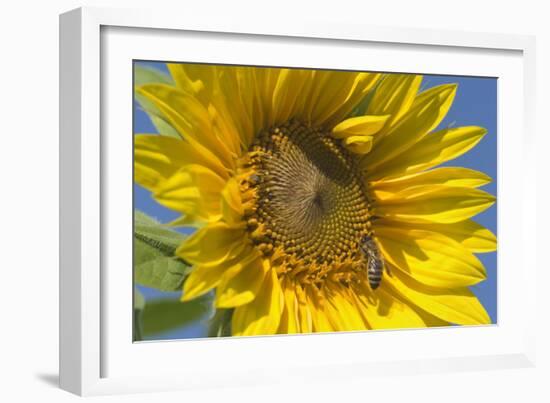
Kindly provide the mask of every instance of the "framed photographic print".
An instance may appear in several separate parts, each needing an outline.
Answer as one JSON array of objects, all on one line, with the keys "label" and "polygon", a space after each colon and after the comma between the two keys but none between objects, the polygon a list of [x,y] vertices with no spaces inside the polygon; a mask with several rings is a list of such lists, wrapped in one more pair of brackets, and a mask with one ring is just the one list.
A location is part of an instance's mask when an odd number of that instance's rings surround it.
[{"label": "framed photographic print", "polygon": [[[234,26],[228,21],[178,20],[167,14],[83,8],[61,15],[61,341],[61,387],[83,395],[261,383],[275,379],[284,381],[307,368],[307,377],[322,380],[328,368],[342,376],[377,372],[468,369],[531,366],[534,358],[533,331],[528,312],[532,312],[535,262],[524,235],[534,223],[530,200],[517,191],[517,183],[528,183],[533,165],[515,163],[530,152],[532,109],[528,107],[534,86],[532,38],[520,36],[423,31],[309,23],[281,27],[261,22]],[[178,356],[192,364],[182,368],[174,358]]]},{"label": "framed photographic print", "polygon": [[[497,324],[496,297],[496,185],[491,187],[492,193],[479,189],[496,182],[497,130],[497,78],[449,76],[331,70],[135,61],[134,150],[135,213],[134,279],[140,312],[135,316],[134,339],[169,339],[191,337],[281,334]],[[175,295],[158,291],[176,291]]]}]

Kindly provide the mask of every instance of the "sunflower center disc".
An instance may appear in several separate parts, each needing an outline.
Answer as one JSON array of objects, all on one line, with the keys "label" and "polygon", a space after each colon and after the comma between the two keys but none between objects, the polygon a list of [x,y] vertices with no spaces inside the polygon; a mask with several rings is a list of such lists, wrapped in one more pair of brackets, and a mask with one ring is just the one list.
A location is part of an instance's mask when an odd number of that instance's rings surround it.
[{"label": "sunflower center disc", "polygon": [[298,122],[292,122],[261,133],[249,150],[249,156],[254,172],[248,180],[256,190],[256,207],[253,218],[263,230],[257,243],[264,244],[263,249],[269,252],[279,248],[283,250],[285,255],[303,263],[329,264],[356,258],[360,239],[369,232],[369,205],[360,172],[350,154],[323,130],[309,127]]}]

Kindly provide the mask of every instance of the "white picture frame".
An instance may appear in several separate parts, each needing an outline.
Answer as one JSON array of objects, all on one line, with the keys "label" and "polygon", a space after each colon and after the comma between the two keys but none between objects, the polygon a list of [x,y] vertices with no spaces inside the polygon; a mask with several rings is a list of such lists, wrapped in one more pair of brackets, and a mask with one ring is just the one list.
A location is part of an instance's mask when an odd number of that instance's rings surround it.
[{"label": "white picture frame", "polygon": [[[312,20],[290,21],[283,25],[276,21],[246,21],[233,18],[222,20],[176,15],[156,10],[115,10],[99,8],[80,8],[60,16],[60,384],[63,389],[81,395],[145,392],[273,382],[292,382],[294,378],[321,380],[328,376],[340,378],[389,374],[529,367],[535,366],[535,313],[536,265],[533,236],[528,243],[526,233],[536,234],[535,200],[531,196],[535,187],[534,131],[535,39],[529,36],[375,27]],[[125,142],[108,135],[117,124],[127,125],[128,108],[117,101],[129,99],[128,81],[118,80],[128,69],[127,60],[136,59],[174,60],[171,54],[174,44],[185,39],[189,55],[195,42],[211,37],[209,61],[271,64],[270,55],[259,52],[244,52],[239,44],[247,42],[290,50],[286,58],[299,57],[294,45],[303,50],[315,42],[342,54],[354,48],[357,55],[367,48],[381,53],[386,63],[401,52],[421,52],[430,63],[422,68],[422,72],[455,73],[460,70],[470,74],[488,75],[499,68],[505,84],[517,99],[504,101],[499,107],[500,142],[499,147],[499,316],[499,325],[484,327],[414,330],[303,336],[265,337],[133,344],[127,336],[132,287],[127,258],[131,252],[131,239],[121,239],[125,253],[113,254],[108,241],[131,227],[131,204],[127,206],[128,214],[107,214],[125,207],[129,195],[121,193],[128,167],[115,171],[112,156],[117,150],[125,161],[132,153]],[[384,342],[402,346],[405,340],[419,347],[412,351],[396,349],[383,355],[373,352],[368,357],[355,353],[357,347],[371,342],[383,350]],[[357,57],[339,64],[312,56],[310,67],[360,67],[364,62]],[[172,367],[166,358],[167,354],[184,354],[194,371]],[[514,286],[510,270],[521,280],[521,301],[509,301],[505,297]],[[448,61],[462,54],[471,54],[472,64],[447,69]],[[133,356],[155,368],[156,373],[132,370]],[[330,352],[339,340],[344,342],[340,354],[315,354],[321,347]],[[125,268],[116,277],[107,269],[115,259]],[[504,112],[519,106],[513,121],[503,117]],[[516,211],[514,218],[500,224],[507,209]],[[523,164],[512,171],[504,168],[519,158]],[[284,349],[301,352],[291,358],[281,356]],[[513,192],[511,183],[519,184],[530,192]],[[144,49],[137,52],[132,37],[139,37]],[[231,54],[222,52],[224,40],[232,43]],[[409,60],[394,68],[410,69]],[[241,362],[230,367],[222,362]],[[372,62],[371,69],[384,68]],[[194,53],[193,62],[202,58]],[[301,67],[308,61],[296,61]]]}]

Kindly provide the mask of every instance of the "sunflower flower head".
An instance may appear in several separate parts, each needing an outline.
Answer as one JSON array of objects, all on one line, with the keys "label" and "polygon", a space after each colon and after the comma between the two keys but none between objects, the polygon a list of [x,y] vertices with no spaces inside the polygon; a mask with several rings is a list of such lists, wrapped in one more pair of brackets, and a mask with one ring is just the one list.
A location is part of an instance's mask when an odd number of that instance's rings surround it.
[{"label": "sunflower flower head", "polygon": [[474,148],[487,131],[475,126],[436,130],[452,104],[457,89],[456,85],[442,85],[420,92],[421,75],[199,65],[168,64],[174,84],[148,84],[138,87],[136,92],[152,106],[177,136],[139,135],[135,137],[135,181],[151,191],[157,202],[182,214],[173,224],[198,228],[177,250],[177,255],[194,266],[184,284],[182,300],[193,299],[215,289],[217,309],[232,309],[232,335],[294,333],[490,323],[487,313],[468,287],[486,279],[485,268],[474,254],[496,250],[495,235],[470,219],[493,204],[496,198],[477,188],[491,181],[485,174],[461,167],[436,167]]}]

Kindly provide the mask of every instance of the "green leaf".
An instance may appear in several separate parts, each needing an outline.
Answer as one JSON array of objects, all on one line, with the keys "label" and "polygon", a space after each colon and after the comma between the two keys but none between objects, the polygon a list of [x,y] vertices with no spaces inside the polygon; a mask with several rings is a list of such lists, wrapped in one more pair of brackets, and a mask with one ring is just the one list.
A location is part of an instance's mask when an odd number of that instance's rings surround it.
[{"label": "green leaf", "polygon": [[157,220],[143,212],[139,210],[135,209],[134,212],[134,221],[135,225],[150,226],[158,225],[159,223]]},{"label": "green leaf", "polygon": [[[135,98],[141,107],[148,115],[159,134],[172,137],[181,138],[178,132],[168,122],[163,116],[156,106],[142,95],[135,93]],[[161,83],[171,85],[175,85],[171,76],[157,69],[142,66],[138,64],[134,64],[134,86],[138,86],[150,83]]]},{"label": "green leaf", "polygon": [[180,290],[184,279],[190,270],[189,265],[181,259],[175,256],[175,250],[184,240],[185,236],[164,226],[160,223],[142,212],[136,210],[134,220],[134,276],[135,282],[145,286],[154,288],[164,291]]},{"label": "green leaf", "polygon": [[143,335],[142,326],[142,313],[145,306],[145,300],[143,296],[140,291],[136,288],[134,288],[134,320],[133,324],[134,326],[134,330],[133,337],[134,341],[138,341],[142,340],[142,333]]},{"label": "green leaf", "polygon": [[145,242],[150,241],[149,244],[157,244],[157,247],[165,250],[168,255],[173,255],[177,247],[182,243],[186,236],[178,232],[159,222],[155,219],[138,210],[135,210],[134,215],[134,231],[137,237]]},{"label": "green leaf", "polygon": [[141,311],[144,309],[145,305],[145,299],[141,293],[137,288],[134,288],[134,310]]},{"label": "green leaf", "polygon": [[[180,259],[173,257],[158,257],[139,265],[135,265],[135,281],[144,286],[154,288],[163,291],[175,291],[181,289],[184,279],[188,273],[189,269]],[[143,245],[136,245],[137,248]]]},{"label": "green leaf", "polygon": [[213,293],[210,293],[187,302],[182,302],[178,300],[163,300],[149,301],[145,307],[142,317],[143,329],[143,335],[145,338],[188,325],[199,320],[207,320],[211,318],[214,312],[213,303]]},{"label": "green leaf", "polygon": [[231,336],[231,324],[233,309],[218,309],[215,314],[209,322],[208,337],[224,337]]}]

